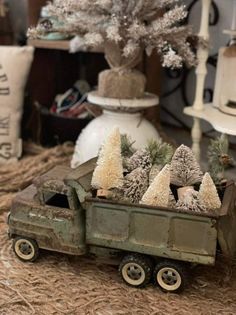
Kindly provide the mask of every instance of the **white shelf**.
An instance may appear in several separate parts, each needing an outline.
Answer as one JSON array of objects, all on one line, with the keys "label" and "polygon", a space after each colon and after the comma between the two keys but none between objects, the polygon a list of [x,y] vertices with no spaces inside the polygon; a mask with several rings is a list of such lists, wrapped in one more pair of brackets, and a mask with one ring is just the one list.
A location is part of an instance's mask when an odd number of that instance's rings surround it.
[{"label": "white shelf", "polygon": [[229,115],[222,112],[211,103],[207,104],[204,104],[204,109],[200,111],[196,110],[192,107],[187,107],[184,109],[184,113],[190,116],[197,118],[202,119],[210,123],[216,131],[226,134],[236,136],[236,116]]},{"label": "white shelf", "polygon": [[[27,45],[35,47],[35,48],[48,49],[60,50],[69,51],[70,45],[70,40],[52,40],[34,39],[30,39],[27,41]],[[98,47],[90,49],[89,49],[83,52],[99,53],[103,53],[104,51],[103,47]]]}]

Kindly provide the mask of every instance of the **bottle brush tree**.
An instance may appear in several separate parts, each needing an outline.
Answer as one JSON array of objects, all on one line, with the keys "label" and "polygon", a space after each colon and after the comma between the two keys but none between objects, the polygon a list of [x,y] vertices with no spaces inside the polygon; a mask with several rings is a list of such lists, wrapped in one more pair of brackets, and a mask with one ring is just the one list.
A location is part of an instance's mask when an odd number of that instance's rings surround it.
[{"label": "bottle brush tree", "polygon": [[124,180],[124,184],[122,188],[124,196],[124,199],[127,200],[132,203],[139,203],[139,202],[144,194],[148,187],[148,177],[147,173],[143,168],[139,167],[135,169],[132,172],[125,176]]},{"label": "bottle brush tree", "polygon": [[126,167],[128,171],[131,171],[139,167],[140,167],[146,171],[148,174],[152,166],[151,159],[149,152],[145,149],[138,149],[126,162]]},{"label": "bottle brush tree", "polygon": [[185,210],[194,212],[199,213],[206,213],[207,211],[207,209],[201,201],[200,199],[199,201],[199,192],[191,189],[190,189],[185,192],[185,193],[178,201],[176,204],[176,209]]},{"label": "bottle brush tree", "polygon": [[160,172],[153,181],[143,196],[141,203],[143,204],[162,207],[167,207],[169,203],[170,193],[170,166],[167,164]]},{"label": "bottle brush tree", "polygon": [[114,188],[118,188],[122,186],[123,182],[123,171],[121,151],[121,138],[120,133],[118,128],[115,128],[110,134],[105,141],[103,145],[100,150],[98,158],[97,165],[94,171],[92,179],[92,187],[96,189],[101,189],[108,190]]},{"label": "bottle brush tree", "polygon": [[214,212],[217,210],[221,207],[221,202],[215,185],[209,173],[205,173],[199,191],[198,200],[208,209],[206,210]]},{"label": "bottle brush tree", "polygon": [[104,71],[100,74],[98,91],[101,96],[119,98],[137,98],[142,97],[145,89],[145,76],[133,68],[140,62],[144,49],[149,56],[153,50],[157,51],[161,57],[163,66],[173,68],[180,68],[185,60],[190,65],[195,64],[195,57],[188,42],[188,38],[192,33],[191,28],[180,24],[188,16],[184,5],[178,5],[179,0],[56,0],[48,5],[48,11],[52,16],[56,17],[63,27],[56,28],[52,23],[40,23],[36,29],[30,29],[28,33],[30,37],[36,37],[51,32],[57,31],[72,36],[78,36],[74,41],[73,51],[92,47],[103,46],[105,51],[105,57],[112,70]]},{"label": "bottle brush tree", "polygon": [[151,184],[161,170],[162,169],[161,165],[154,164],[151,168],[151,169],[149,173],[149,184]]},{"label": "bottle brush tree", "polygon": [[195,157],[191,149],[185,145],[181,145],[175,152],[172,159],[171,164],[171,183],[177,186],[183,187],[188,186],[194,185],[195,184],[201,182],[203,174],[200,168],[200,166]]}]

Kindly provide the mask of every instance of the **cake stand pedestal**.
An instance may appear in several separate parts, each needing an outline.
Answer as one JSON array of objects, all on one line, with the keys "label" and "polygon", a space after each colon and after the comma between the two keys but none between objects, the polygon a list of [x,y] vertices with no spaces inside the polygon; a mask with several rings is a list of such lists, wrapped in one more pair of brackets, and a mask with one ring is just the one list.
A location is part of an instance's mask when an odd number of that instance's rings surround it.
[{"label": "cake stand pedestal", "polygon": [[96,91],[88,94],[88,101],[92,104],[102,107],[103,111],[102,115],[92,120],[83,130],[79,136],[76,145],[73,157],[71,163],[71,167],[74,168],[92,158],[98,155],[99,148],[107,136],[115,127],[119,128],[121,134],[127,134],[134,143],[134,148],[142,148],[152,139],[158,140],[160,137],[154,126],[142,116],[142,111],[150,107],[157,106],[159,102],[159,98],[153,94],[146,93],[142,99],[117,99],[100,97]]}]

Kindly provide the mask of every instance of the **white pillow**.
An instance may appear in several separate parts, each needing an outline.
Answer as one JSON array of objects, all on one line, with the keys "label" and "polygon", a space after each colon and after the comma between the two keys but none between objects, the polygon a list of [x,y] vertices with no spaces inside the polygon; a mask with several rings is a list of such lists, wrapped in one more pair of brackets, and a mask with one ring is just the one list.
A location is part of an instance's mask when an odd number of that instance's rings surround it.
[{"label": "white pillow", "polygon": [[24,91],[30,69],[33,59],[34,48],[26,46],[27,47],[0,46],[0,163],[11,162],[16,161],[21,156],[22,150],[22,142],[20,138],[20,126],[22,113],[23,109]]}]

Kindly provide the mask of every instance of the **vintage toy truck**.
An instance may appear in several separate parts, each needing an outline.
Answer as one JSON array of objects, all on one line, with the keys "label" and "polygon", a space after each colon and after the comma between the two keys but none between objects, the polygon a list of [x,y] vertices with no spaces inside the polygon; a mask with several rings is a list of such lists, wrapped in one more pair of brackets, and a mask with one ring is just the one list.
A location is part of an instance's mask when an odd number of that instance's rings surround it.
[{"label": "vintage toy truck", "polygon": [[137,287],[145,286],[151,279],[164,290],[175,292],[183,289],[188,279],[187,272],[188,267],[194,264],[214,265],[218,246],[229,259],[234,255],[236,248],[236,212],[235,208],[236,190],[234,183],[229,183],[225,191],[222,206],[219,215],[198,214],[185,211],[176,211],[172,209],[158,208],[141,205],[136,205],[94,198],[90,183],[96,160],[92,159],[74,170],[64,167],[57,167],[37,179],[33,184],[17,195],[12,205],[8,220],[9,228],[9,235],[13,240],[13,250],[22,261],[33,261],[37,258],[40,249],[56,251],[76,255],[82,255],[91,254],[97,257],[109,259],[119,264],[119,272],[124,281],[130,285]]}]

